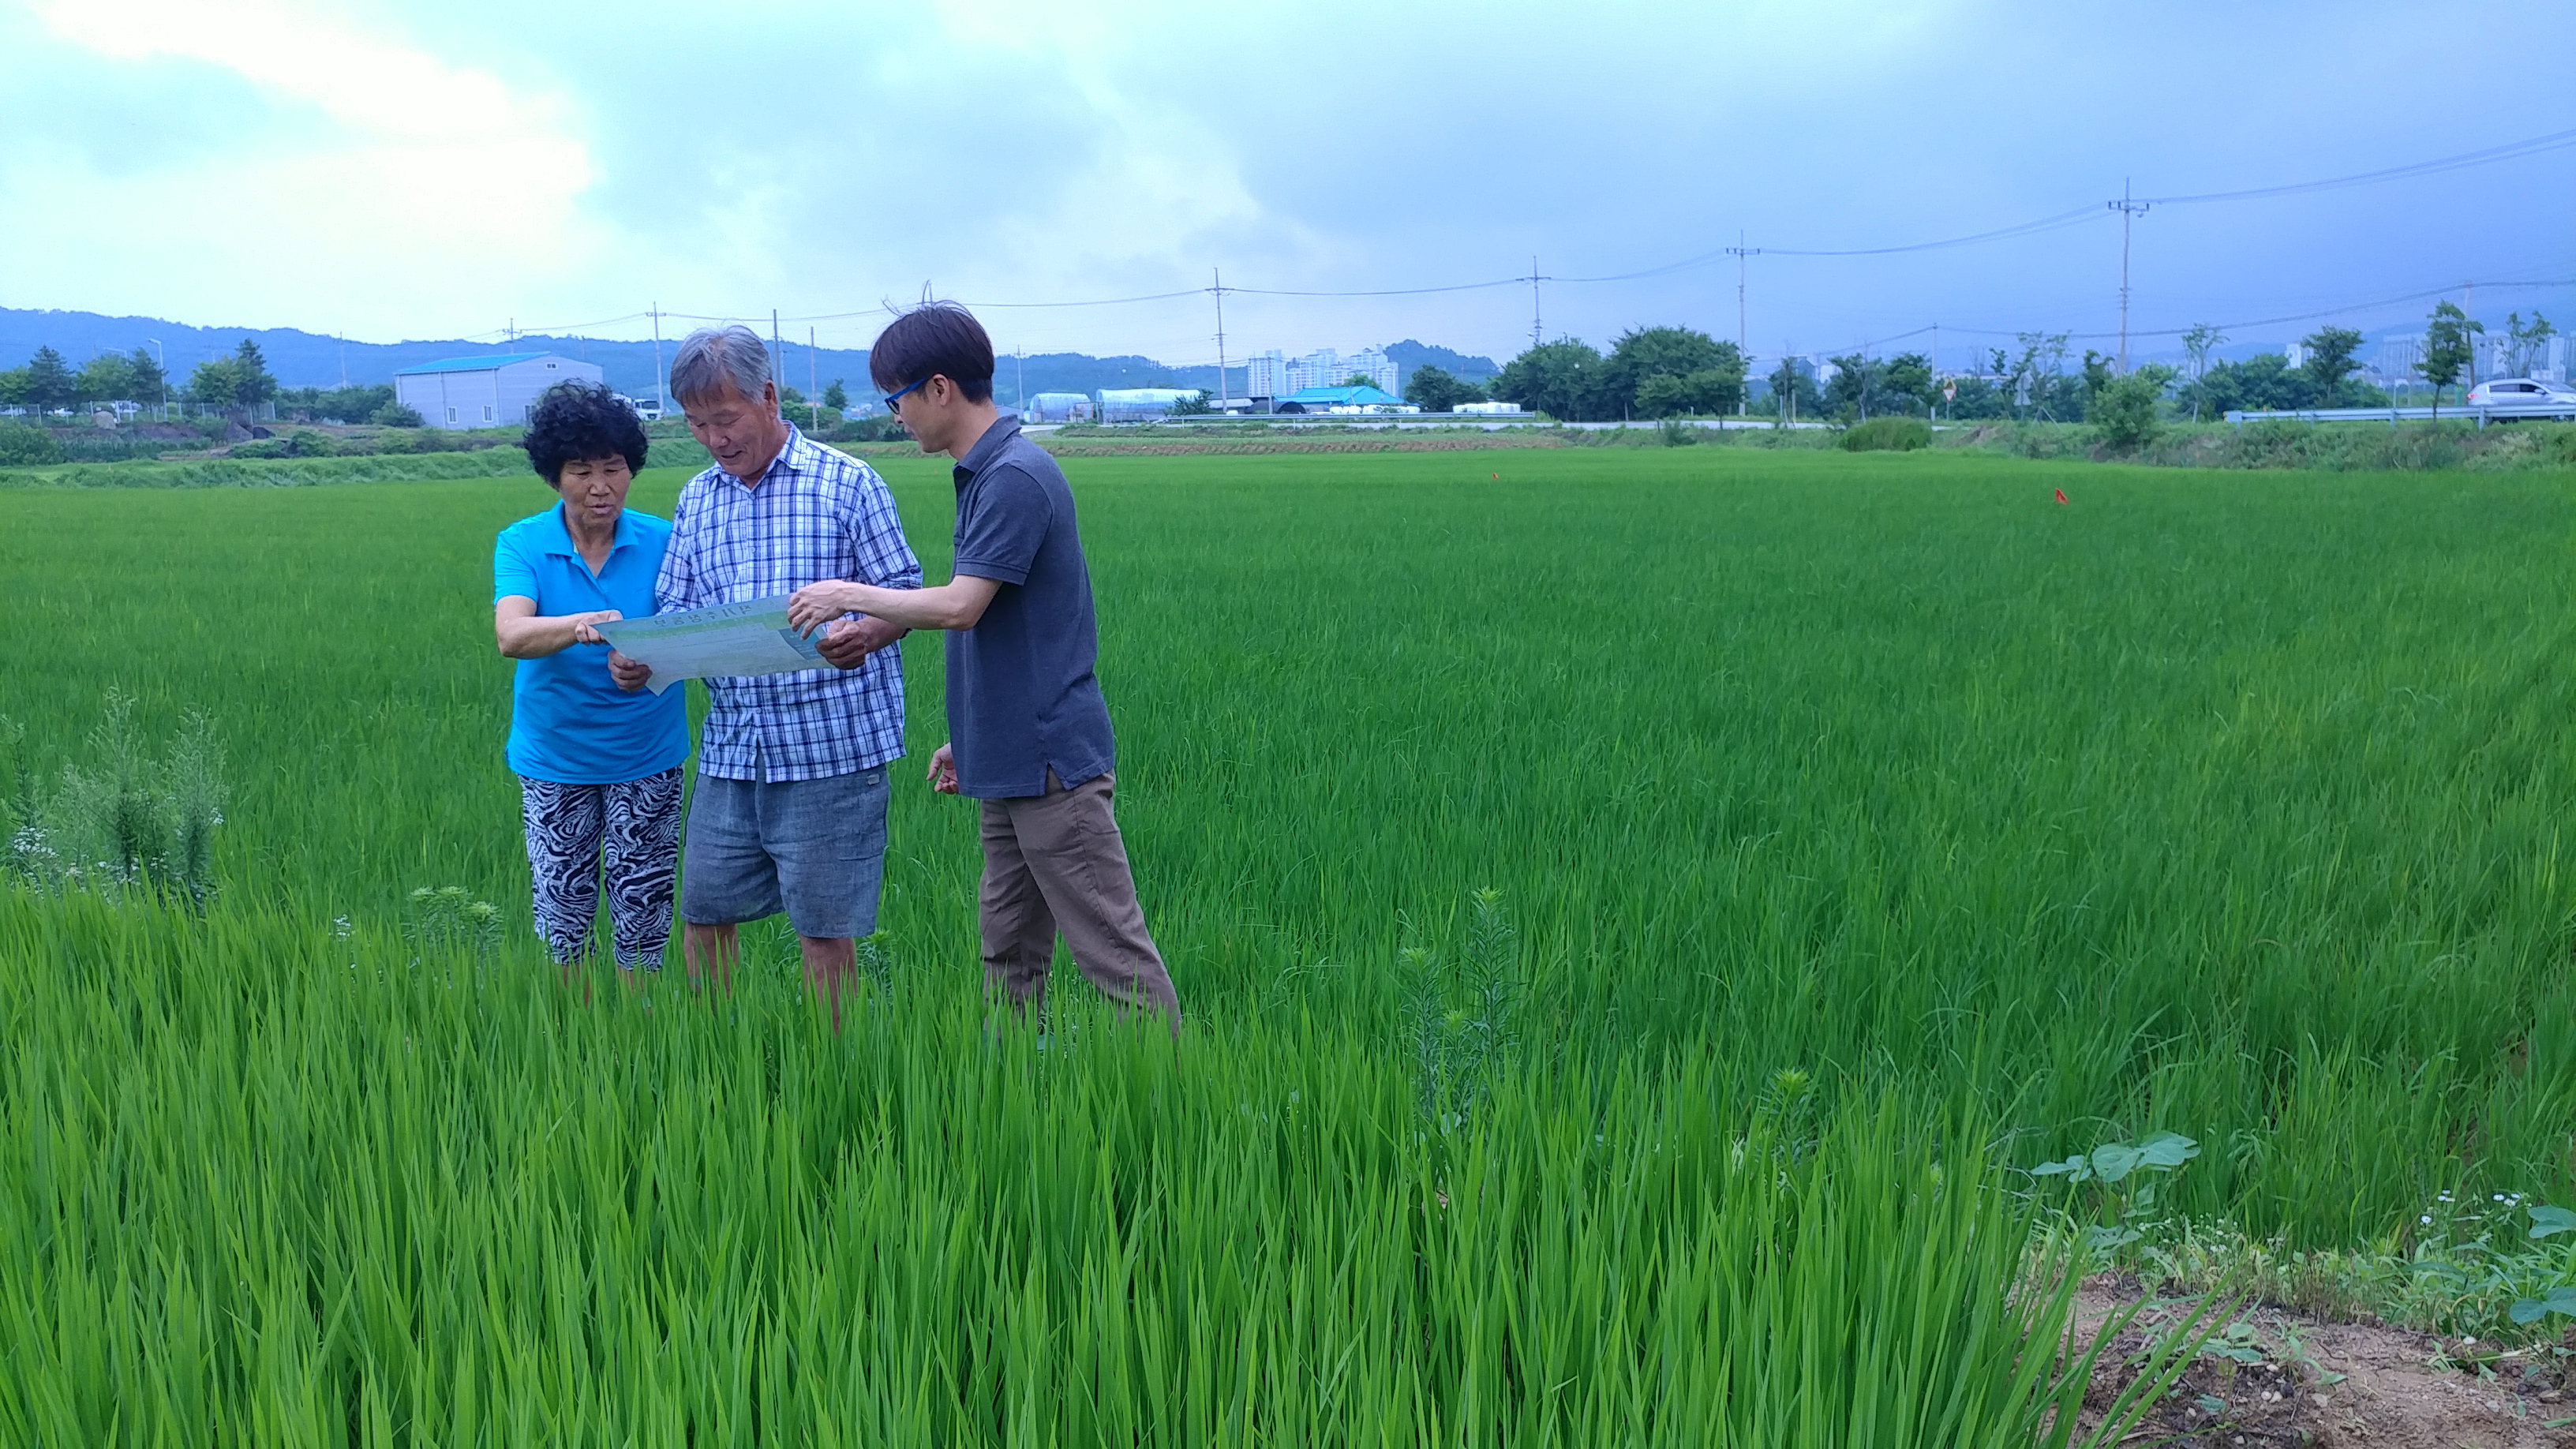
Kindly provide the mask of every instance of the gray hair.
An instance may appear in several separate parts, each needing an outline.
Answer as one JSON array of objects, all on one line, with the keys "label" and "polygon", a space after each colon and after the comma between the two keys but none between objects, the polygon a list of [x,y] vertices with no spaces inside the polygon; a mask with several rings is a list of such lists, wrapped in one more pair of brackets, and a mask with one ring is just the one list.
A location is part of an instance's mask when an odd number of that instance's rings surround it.
[{"label": "gray hair", "polygon": [[685,405],[694,400],[711,400],[727,387],[753,403],[758,403],[771,376],[771,361],[766,345],[754,330],[738,323],[722,327],[701,327],[682,340],[671,364],[669,381],[672,395]]}]

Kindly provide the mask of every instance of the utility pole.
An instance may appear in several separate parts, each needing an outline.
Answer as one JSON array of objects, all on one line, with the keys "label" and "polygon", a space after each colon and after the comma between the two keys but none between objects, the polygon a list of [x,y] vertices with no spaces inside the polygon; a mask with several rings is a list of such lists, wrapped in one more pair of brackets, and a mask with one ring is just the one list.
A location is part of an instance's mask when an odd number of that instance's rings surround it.
[{"label": "utility pole", "polygon": [[1019,411],[1025,413],[1026,405],[1023,348],[1015,343],[1014,353],[1015,363],[1015,387]]},{"label": "utility pole", "polygon": [[1215,301],[1216,341],[1219,354],[1219,372],[1216,404],[1220,412],[1225,411],[1229,392],[1226,379],[1227,367],[1222,310],[1222,295],[1221,270],[1212,267],[1212,292]]},{"label": "utility pole", "polygon": [[649,315],[652,317],[654,346],[656,363],[656,405],[664,412],[668,411],[667,390],[662,368],[661,342],[658,326],[658,300],[651,304]]},{"label": "utility pole", "polygon": [[2150,203],[2130,200],[2130,182],[2124,177],[2124,191],[2121,200],[2106,203],[2108,208],[2121,212],[2123,216],[2123,244],[2120,295],[2120,329],[2117,370],[2124,375],[2127,371],[2128,322],[2130,295],[2129,269],[2130,255],[2130,228],[2135,216],[2148,212]]},{"label": "utility pole", "polygon": [[1538,272],[1538,258],[1533,254],[1531,272],[1529,279],[1533,289],[1533,306],[1532,349],[1541,345],[1542,335],[1540,304],[1540,283],[1543,279]]},{"label": "utility pole", "polygon": [[[2475,341],[2469,343],[2466,389],[2473,390],[2477,382],[2477,371],[2475,351]],[[2464,280],[2462,310],[2464,317],[2473,320],[2472,304],[2473,292],[2473,282]],[[2464,336],[2475,336],[2464,332]],[[2465,401],[2466,393],[2465,389],[2463,395]]]},{"label": "utility pole", "polygon": [[[1739,245],[1724,249],[1739,258],[1739,356],[1749,361],[1749,343],[1746,323],[1747,259],[1750,255],[1759,254],[1761,249],[1752,249],[1743,245],[1744,235],[1739,231]],[[1745,416],[1749,407],[1749,387],[1739,393],[1739,416]]]},{"label": "utility pole", "polygon": [[809,395],[811,425],[819,430],[819,407],[818,362],[814,328],[809,325]]},{"label": "utility pole", "polygon": [[772,346],[773,356],[772,379],[773,387],[783,393],[783,345],[779,338],[779,315],[777,310],[773,308],[773,329]]},{"label": "utility pole", "polygon": [[337,338],[339,355],[340,371],[340,386],[344,391],[348,386],[345,352],[345,334]]}]

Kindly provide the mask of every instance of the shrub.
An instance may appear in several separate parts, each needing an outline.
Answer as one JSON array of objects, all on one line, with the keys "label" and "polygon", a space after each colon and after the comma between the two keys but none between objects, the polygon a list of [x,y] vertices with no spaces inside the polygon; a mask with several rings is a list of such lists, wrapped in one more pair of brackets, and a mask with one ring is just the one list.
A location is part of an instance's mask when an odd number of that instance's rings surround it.
[{"label": "shrub", "polygon": [[1661,440],[1667,446],[1691,446],[1702,441],[1702,429],[1684,422],[1668,419],[1660,425]]},{"label": "shrub", "polygon": [[0,466],[44,465],[61,462],[63,458],[61,446],[49,429],[8,421],[0,421]]},{"label": "shrub", "polygon": [[1910,417],[1880,417],[1845,430],[1840,445],[1845,451],[1909,451],[1928,447],[1931,442],[1930,427],[1923,420]]},{"label": "shrub", "polygon": [[399,403],[388,403],[379,407],[364,420],[371,424],[384,427],[418,428],[423,426],[423,419],[417,411]]},{"label": "shrub", "polygon": [[256,439],[235,444],[227,451],[226,456],[236,459],[278,459],[290,456],[287,441],[275,439]]},{"label": "shrub", "polygon": [[885,442],[905,440],[908,436],[898,419],[891,415],[880,415],[845,421],[827,431],[826,441],[839,442]]},{"label": "shrub", "polygon": [[2134,373],[2109,381],[2095,395],[2088,409],[2088,420],[2099,426],[2104,444],[2122,451],[2133,451],[2153,439],[2158,427],[2157,409],[2162,389],[2156,379],[2143,373]]},{"label": "shrub", "polygon": [[330,438],[326,435],[310,430],[301,429],[296,431],[287,439],[285,456],[298,457],[323,457],[332,456],[336,450]]}]

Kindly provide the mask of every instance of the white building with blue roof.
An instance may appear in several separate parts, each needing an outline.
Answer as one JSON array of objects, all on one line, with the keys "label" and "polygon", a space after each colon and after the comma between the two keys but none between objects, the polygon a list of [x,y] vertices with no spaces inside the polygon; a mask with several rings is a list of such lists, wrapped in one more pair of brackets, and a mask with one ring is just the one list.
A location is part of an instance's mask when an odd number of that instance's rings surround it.
[{"label": "white building with blue roof", "polygon": [[597,365],[548,353],[512,354],[449,359],[403,369],[395,374],[396,401],[418,413],[426,426],[447,430],[523,425],[534,402],[546,390],[566,380],[602,383],[605,374]]}]

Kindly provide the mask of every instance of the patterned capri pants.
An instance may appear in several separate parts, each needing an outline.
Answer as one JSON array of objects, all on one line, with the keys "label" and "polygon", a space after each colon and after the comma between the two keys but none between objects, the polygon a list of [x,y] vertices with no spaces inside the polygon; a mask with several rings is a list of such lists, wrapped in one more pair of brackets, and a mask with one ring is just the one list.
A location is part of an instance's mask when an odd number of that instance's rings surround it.
[{"label": "patterned capri pants", "polygon": [[684,776],[679,767],[636,780],[611,784],[564,784],[521,777],[527,851],[532,874],[535,928],[557,962],[572,963],[588,955],[603,873],[606,881],[616,960],[621,969],[657,969],[671,929]]}]

